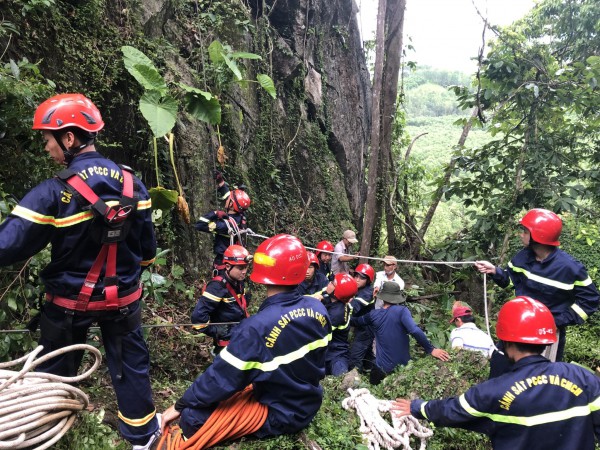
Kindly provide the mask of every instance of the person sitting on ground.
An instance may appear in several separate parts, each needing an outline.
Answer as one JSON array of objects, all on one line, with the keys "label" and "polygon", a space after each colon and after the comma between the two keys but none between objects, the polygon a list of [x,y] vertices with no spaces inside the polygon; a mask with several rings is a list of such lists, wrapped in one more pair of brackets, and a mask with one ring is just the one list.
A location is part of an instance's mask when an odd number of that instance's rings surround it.
[{"label": "person sitting on ground", "polygon": [[527,297],[517,297],[503,305],[498,315],[496,334],[503,343],[507,355],[514,363],[511,370],[498,377],[473,386],[460,396],[431,401],[398,399],[392,405],[392,413],[400,417],[411,414],[418,419],[425,419],[440,427],[455,427],[478,432],[488,435],[495,450],[561,449],[584,450],[595,450],[594,436],[600,440],[600,379],[587,369],[574,364],[551,362],[541,355],[545,348],[557,341],[556,328],[551,311],[540,302]]},{"label": "person sitting on ground", "polygon": [[355,231],[350,230],[346,230],[343,234],[342,240],[339,241],[334,248],[334,252],[332,258],[331,268],[334,275],[340,273],[350,273],[350,267],[349,262],[358,258],[359,255],[349,254],[349,251],[352,246],[358,242]]},{"label": "person sitting on ground", "polygon": [[319,261],[319,271],[324,274],[329,281],[333,281],[334,275],[331,266],[332,256],[333,258],[332,252],[334,251],[334,247],[332,243],[328,241],[324,240],[316,244],[316,249],[315,253]]},{"label": "person sitting on ground", "polygon": [[246,246],[245,237],[245,233],[247,229],[247,220],[245,214],[251,203],[249,195],[242,189],[238,189],[230,190],[221,173],[215,170],[215,180],[217,183],[219,196],[225,201],[224,210],[211,211],[204,215],[195,225],[195,230],[214,234],[214,242],[213,249],[215,256],[213,263],[215,274],[223,275],[225,268],[223,261],[223,254],[229,245],[235,244],[236,245]]},{"label": "person sitting on ground", "polygon": [[[354,278],[357,283],[358,291],[351,303],[353,309],[352,313],[353,317],[359,317],[369,313],[374,307],[373,289],[372,285],[375,275],[374,269],[368,264],[359,264],[356,268],[354,274]],[[351,344],[350,352],[351,366],[356,367],[359,372],[370,371],[374,362],[373,343],[374,339],[374,335],[370,327],[366,326],[354,326],[354,338]]]},{"label": "person sitting on ground", "polygon": [[248,300],[244,285],[249,263],[252,258],[247,249],[239,245],[231,245],[224,251],[223,260],[225,268],[223,275],[217,275],[207,284],[191,316],[191,320],[194,325],[193,328],[213,338],[214,346],[214,354],[218,353],[229,344],[230,337],[236,324],[249,316],[247,308]]},{"label": "person sitting on ground", "polygon": [[423,349],[429,354],[445,362],[450,359],[448,353],[444,350],[436,348],[430,343],[425,334],[415,323],[409,310],[405,304],[405,297],[399,285],[393,282],[384,282],[378,296],[383,302],[383,308],[373,310],[369,314],[351,319],[351,326],[370,326],[374,332],[376,349],[375,365],[372,369],[370,375],[370,383],[377,385],[398,366],[406,365],[410,359],[408,334],[412,335]]},{"label": "person sitting on ground", "polygon": [[307,270],[305,280],[298,286],[297,290],[300,295],[306,295],[314,297],[320,301],[323,300],[323,297],[326,292],[329,282],[325,275],[319,271],[319,261],[313,252],[307,252],[310,264]]},{"label": "person sitting on ground", "polygon": [[[396,271],[397,265],[397,260],[394,256],[388,255],[382,259],[383,270],[376,273],[374,284],[373,282],[374,296],[376,297],[384,282],[393,282],[399,285],[401,290],[404,290],[405,284],[404,280],[399,275]],[[376,299],[375,308],[380,309],[382,306],[383,302]]]},{"label": "person sitting on ground", "polygon": [[475,323],[475,319],[470,308],[466,306],[458,306],[452,309],[453,318],[449,321],[457,327],[451,332],[450,339],[452,348],[462,349],[479,352],[488,358],[490,358],[495,348],[495,346],[490,336],[478,328]]},{"label": "person sitting on ground", "polygon": [[349,303],[357,293],[357,283],[349,274],[336,274],[333,282],[330,283],[332,292],[329,296],[331,302],[325,303],[332,325],[332,338],[327,348],[326,359],[326,374],[337,376],[345,374],[349,371],[350,365],[349,340],[348,340],[350,319],[352,315],[352,307]]},{"label": "person sitting on ground", "polygon": [[[280,234],[266,240],[259,245],[254,255],[250,279],[255,283],[266,285],[266,298],[256,314],[244,320],[233,331],[229,345],[216,356],[212,365],[192,383],[180,399],[163,413],[163,432],[167,429],[169,423],[177,419],[188,445],[202,441],[207,448],[231,437],[239,437],[249,434],[259,438],[297,432],[309,424],[321,406],[323,393],[320,381],[325,377],[325,355],[331,332],[331,323],[324,305],[310,298],[301,296],[296,292],[297,285],[304,280],[308,263],[306,249],[298,239],[290,235]],[[214,415],[224,413],[225,421],[215,421]],[[234,405],[233,411],[227,407]]]}]

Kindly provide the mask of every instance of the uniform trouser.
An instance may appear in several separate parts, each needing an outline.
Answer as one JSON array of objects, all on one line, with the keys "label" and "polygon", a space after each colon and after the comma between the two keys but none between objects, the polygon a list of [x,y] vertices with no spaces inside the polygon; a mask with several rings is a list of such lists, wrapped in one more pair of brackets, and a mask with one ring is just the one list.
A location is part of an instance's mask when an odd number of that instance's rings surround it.
[{"label": "uniform trouser", "polygon": [[184,408],[181,412],[179,424],[183,434],[187,439],[191,438],[202,426],[208,419],[218,405],[214,405],[214,406],[202,408]]},{"label": "uniform trouser", "polygon": [[[43,354],[72,344],[85,343],[89,327],[95,322],[99,324],[105,349],[106,361],[116,395],[119,411],[119,429],[124,438],[134,445],[144,445],[157,430],[159,426],[153,401],[149,375],[149,352],[141,332],[141,308],[138,300],[122,310],[79,313],[58,307],[50,303],[44,305],[40,322],[41,334],[39,344],[44,346]],[[83,352],[69,352],[38,366],[37,370],[64,376],[72,376],[76,374],[83,357]]]},{"label": "uniform trouser", "polygon": [[326,361],[326,374],[328,375],[339,376],[344,374],[349,371],[350,361],[347,356],[340,355],[330,360]]},{"label": "uniform trouser", "polygon": [[350,357],[351,365],[357,368],[361,372],[371,369],[374,363],[373,345],[374,335],[369,327],[354,327],[354,339],[351,345],[350,352]]}]

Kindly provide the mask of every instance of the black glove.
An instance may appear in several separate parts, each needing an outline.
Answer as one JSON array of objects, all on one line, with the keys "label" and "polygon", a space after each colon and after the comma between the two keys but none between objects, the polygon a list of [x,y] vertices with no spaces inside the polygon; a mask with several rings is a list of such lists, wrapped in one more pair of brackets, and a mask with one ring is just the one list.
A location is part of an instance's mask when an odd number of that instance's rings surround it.
[{"label": "black glove", "polygon": [[224,211],[215,211],[215,214],[218,219],[227,219],[229,218],[228,214]]},{"label": "black glove", "polygon": [[215,170],[213,174],[216,183],[219,184],[222,182],[224,182],[224,180],[223,176],[221,172],[217,170]]}]

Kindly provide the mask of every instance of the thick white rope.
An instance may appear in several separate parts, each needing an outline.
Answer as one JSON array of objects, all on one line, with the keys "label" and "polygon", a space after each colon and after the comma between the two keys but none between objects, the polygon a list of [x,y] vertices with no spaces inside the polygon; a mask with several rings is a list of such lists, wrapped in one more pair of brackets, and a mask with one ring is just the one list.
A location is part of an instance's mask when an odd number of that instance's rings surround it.
[{"label": "thick white rope", "polygon": [[379,450],[383,448],[389,450],[401,448],[405,450],[412,450],[409,437],[414,436],[420,440],[420,450],[425,450],[427,441],[433,434],[432,430],[420,424],[418,420],[412,416],[397,417],[392,413],[392,426],[379,414],[388,412],[392,405],[392,401],[376,399],[366,387],[360,389],[348,389],[349,396],[342,401],[342,406],[347,410],[355,409],[361,421],[360,430],[363,436],[363,440],[367,442],[369,450]]},{"label": "thick white rope", "polygon": [[[79,389],[66,383],[74,383],[85,379],[95,371],[101,362],[101,354],[97,348],[85,344],[76,344],[54,351],[35,359],[43,349],[41,345],[30,353],[16,360],[0,364],[0,449],[17,449],[30,448],[34,450],[42,450],[50,447],[62,437],[72,425],[78,412],[86,408],[90,402],[87,395]],[[31,372],[35,367],[52,358],[71,351],[85,351],[91,352],[95,358],[94,365],[82,374],[71,378],[39,372]],[[23,366],[20,371],[4,370],[6,368],[22,364]]]}]

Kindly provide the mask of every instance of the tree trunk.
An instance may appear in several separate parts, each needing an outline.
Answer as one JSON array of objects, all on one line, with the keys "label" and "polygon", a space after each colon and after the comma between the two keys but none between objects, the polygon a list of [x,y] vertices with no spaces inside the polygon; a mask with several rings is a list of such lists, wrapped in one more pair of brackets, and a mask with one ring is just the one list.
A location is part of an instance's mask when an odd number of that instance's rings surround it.
[{"label": "tree trunk", "polygon": [[377,189],[378,173],[380,150],[381,101],[382,81],[382,75],[384,63],[385,27],[385,16],[387,5],[387,0],[379,0],[377,20],[376,47],[376,53],[374,73],[372,104],[371,139],[370,138],[371,145],[367,189],[367,194],[364,218],[362,230],[363,235],[360,250],[360,254],[368,256],[370,253],[376,208],[377,198]]}]

